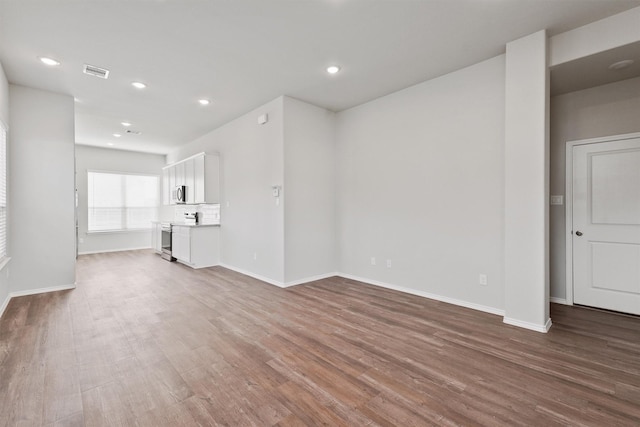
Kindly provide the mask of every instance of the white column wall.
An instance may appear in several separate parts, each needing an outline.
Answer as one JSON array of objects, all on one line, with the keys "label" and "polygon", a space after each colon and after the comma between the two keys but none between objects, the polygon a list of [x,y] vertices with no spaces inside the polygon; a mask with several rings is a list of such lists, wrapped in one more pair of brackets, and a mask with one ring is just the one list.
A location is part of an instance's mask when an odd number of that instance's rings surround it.
[{"label": "white column wall", "polygon": [[548,229],[548,204],[549,148],[548,125],[549,99],[548,90],[547,43],[546,31],[543,30],[507,44],[506,52],[505,109],[505,311],[504,322],[539,331],[547,331],[551,324],[549,316]]},{"label": "white column wall", "polygon": [[12,257],[10,267],[10,289],[12,296],[74,287],[75,279],[75,218],[74,151],[75,147],[74,114],[74,102],[73,97],[10,84],[10,107],[9,162],[11,166],[9,181],[10,242],[9,251]]}]

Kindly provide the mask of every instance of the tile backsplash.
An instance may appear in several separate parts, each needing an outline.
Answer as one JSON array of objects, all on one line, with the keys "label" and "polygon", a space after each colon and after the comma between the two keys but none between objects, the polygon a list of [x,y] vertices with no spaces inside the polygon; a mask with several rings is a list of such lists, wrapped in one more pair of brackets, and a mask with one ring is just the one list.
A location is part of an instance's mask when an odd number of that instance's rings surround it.
[{"label": "tile backsplash", "polygon": [[200,205],[180,205],[174,206],[174,213],[173,222],[183,222],[186,212],[198,212],[198,224],[220,224],[220,204],[202,204]]},{"label": "tile backsplash", "polygon": [[197,206],[198,218],[200,224],[220,224],[220,204],[203,204]]}]

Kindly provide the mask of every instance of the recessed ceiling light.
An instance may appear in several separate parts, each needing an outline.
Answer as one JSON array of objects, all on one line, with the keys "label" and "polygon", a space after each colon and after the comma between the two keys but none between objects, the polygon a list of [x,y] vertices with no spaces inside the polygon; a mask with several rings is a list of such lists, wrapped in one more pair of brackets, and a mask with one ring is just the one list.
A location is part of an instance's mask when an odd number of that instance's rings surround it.
[{"label": "recessed ceiling light", "polygon": [[128,127],[131,126],[131,123],[127,122],[121,122],[122,126]]},{"label": "recessed ceiling light", "polygon": [[106,144],[109,146],[114,146],[115,144],[110,142]]},{"label": "recessed ceiling light", "polygon": [[340,67],[335,65],[330,65],[332,66],[327,67],[326,71],[330,74],[335,74],[339,72],[340,71]]},{"label": "recessed ceiling light", "polygon": [[141,82],[132,82],[131,85],[138,89],[142,89],[146,88],[146,84],[145,84]]},{"label": "recessed ceiling light", "polygon": [[122,136],[122,135],[118,133],[114,133],[113,136],[118,138]]},{"label": "recessed ceiling light", "polygon": [[51,66],[59,66],[60,64],[60,62],[54,59],[47,57],[39,57],[39,60],[46,65]]},{"label": "recessed ceiling light", "polygon": [[626,68],[630,66],[634,63],[634,60],[628,59],[627,60],[623,60],[616,62],[607,67],[611,70],[620,70]]},{"label": "recessed ceiling light", "polygon": [[198,101],[201,105],[205,106],[210,104],[210,100],[206,99],[201,99]]}]

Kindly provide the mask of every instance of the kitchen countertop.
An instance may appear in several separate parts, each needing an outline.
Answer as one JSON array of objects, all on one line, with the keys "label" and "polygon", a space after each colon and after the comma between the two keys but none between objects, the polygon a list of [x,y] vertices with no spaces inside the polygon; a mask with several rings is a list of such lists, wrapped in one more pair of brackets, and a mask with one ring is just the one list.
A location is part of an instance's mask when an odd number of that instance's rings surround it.
[{"label": "kitchen countertop", "polygon": [[219,223],[215,224],[188,224],[181,222],[171,222],[171,225],[174,226],[196,227],[219,227],[220,225]]}]

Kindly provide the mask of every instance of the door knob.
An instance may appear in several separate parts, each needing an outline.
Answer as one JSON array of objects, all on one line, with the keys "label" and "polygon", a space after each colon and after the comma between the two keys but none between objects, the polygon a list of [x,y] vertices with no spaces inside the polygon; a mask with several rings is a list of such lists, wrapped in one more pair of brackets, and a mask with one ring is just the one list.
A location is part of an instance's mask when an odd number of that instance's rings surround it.
[{"label": "door knob", "polygon": [[580,231],[576,231],[576,235],[579,237],[583,235],[584,234]]}]

